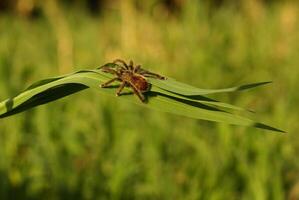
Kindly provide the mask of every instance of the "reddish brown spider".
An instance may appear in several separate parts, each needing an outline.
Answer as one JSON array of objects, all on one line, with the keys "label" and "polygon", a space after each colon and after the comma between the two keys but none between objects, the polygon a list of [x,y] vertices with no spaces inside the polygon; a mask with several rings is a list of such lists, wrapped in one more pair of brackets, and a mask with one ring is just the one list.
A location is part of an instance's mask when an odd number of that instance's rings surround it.
[{"label": "reddish brown spider", "polygon": [[118,89],[117,88],[116,96],[119,96],[124,88],[125,87],[130,87],[134,90],[133,91],[139,98],[142,102],[145,102],[145,98],[143,94],[145,92],[149,91],[150,87],[150,83],[146,80],[146,77],[155,78],[163,80],[167,79],[166,78],[157,74],[147,71],[141,68],[141,64],[134,67],[132,60],[128,64],[124,61],[120,59],[116,59],[113,63],[115,65],[107,65],[107,64],[101,67],[101,70],[104,72],[116,75],[116,77],[100,85],[103,88],[108,86],[115,81],[120,81],[121,83]]}]

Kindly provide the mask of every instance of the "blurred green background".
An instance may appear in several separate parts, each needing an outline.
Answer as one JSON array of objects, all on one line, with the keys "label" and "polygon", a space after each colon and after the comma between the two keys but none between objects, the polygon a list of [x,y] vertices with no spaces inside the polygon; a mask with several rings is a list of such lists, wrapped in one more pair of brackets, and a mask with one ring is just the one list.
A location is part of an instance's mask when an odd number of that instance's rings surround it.
[{"label": "blurred green background", "polygon": [[211,97],[257,111],[258,120],[271,124],[289,132],[283,135],[251,128],[238,127],[196,120],[150,110],[123,101],[118,98],[103,95],[89,89],[75,95],[12,117],[0,120],[0,199],[214,199],[246,199],[250,200],[277,199],[299,199],[299,121],[299,2],[294,0],[213,0],[209,1],[191,0],[72,0],[57,1],[53,0],[0,0],[0,100],[12,97],[36,80],[87,68],[92,69],[116,58],[131,59],[149,69],[201,88],[219,88],[251,82],[273,80],[272,85],[250,91],[227,95],[215,95]]}]

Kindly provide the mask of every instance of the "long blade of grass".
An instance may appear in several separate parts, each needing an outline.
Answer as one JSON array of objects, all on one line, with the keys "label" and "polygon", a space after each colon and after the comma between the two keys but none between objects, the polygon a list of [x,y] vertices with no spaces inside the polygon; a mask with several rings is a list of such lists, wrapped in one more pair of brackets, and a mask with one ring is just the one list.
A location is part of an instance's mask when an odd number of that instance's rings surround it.
[{"label": "long blade of grass", "polygon": [[166,80],[150,79],[151,84],[152,84],[162,89],[178,94],[186,96],[192,96],[205,95],[217,93],[224,93],[240,91],[251,89],[260,86],[271,83],[270,81],[265,82],[261,82],[239,86],[221,89],[202,89],[194,87],[184,83],[182,83],[170,78]]},{"label": "long blade of grass", "polygon": [[165,95],[171,96],[185,100],[187,100],[193,102],[198,102],[206,105],[215,106],[221,109],[226,109],[238,111],[244,111],[253,112],[253,111],[229,104],[228,103],[220,102],[216,100],[202,96],[197,96],[197,98],[189,98],[188,96],[184,96],[176,94],[177,93],[172,93],[166,90],[164,90],[158,87],[154,87],[151,91],[157,92],[163,94],[167,94]]},{"label": "long blade of grass", "polygon": [[[116,90],[112,88],[100,88],[99,85],[110,79],[97,70],[85,70],[64,76],[48,79],[37,82],[31,86],[14,98],[8,99],[0,103],[0,118],[6,117],[26,110],[36,106],[44,104],[88,88],[94,88],[101,92],[114,95]],[[245,126],[250,126],[280,132],[282,131],[264,124],[258,123],[250,119],[222,111],[223,110],[213,107],[218,103],[210,101],[211,106],[204,104],[208,101],[198,100],[191,100],[171,92],[169,92],[160,88],[153,84],[152,89],[148,94],[148,103],[142,103],[133,95],[124,95],[118,98],[121,99],[125,99],[138,104],[149,108],[181,115],[193,118],[226,123]],[[223,107],[234,108],[234,107],[226,104],[222,104]]]}]

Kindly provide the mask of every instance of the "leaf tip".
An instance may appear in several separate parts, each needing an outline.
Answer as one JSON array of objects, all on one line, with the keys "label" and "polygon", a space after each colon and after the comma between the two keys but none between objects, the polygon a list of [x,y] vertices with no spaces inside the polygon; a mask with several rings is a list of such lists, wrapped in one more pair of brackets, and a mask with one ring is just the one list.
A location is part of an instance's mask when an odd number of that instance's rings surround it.
[{"label": "leaf tip", "polygon": [[255,122],[254,127],[266,130],[268,130],[281,133],[288,133],[286,131],[275,128],[262,123],[256,123]]},{"label": "leaf tip", "polygon": [[265,82],[260,82],[244,85],[241,86],[237,89],[240,90],[245,90],[261,86],[268,84],[273,83],[272,81],[263,81]]}]

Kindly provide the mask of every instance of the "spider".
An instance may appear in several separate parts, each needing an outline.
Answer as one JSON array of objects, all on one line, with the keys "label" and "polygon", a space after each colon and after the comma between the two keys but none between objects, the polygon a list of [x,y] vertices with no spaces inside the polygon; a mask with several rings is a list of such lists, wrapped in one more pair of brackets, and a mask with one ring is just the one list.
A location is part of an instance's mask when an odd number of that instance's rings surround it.
[{"label": "spider", "polygon": [[128,65],[125,61],[124,61],[120,59],[117,59],[113,61],[113,65],[109,64],[109,63],[99,68],[102,70],[102,71],[108,73],[116,75],[116,77],[100,85],[100,87],[104,88],[108,86],[115,81],[120,81],[121,83],[118,89],[117,88],[116,96],[119,96],[124,88],[125,87],[131,87],[133,90],[134,94],[136,94],[141,101],[145,103],[145,98],[143,94],[144,93],[150,90],[150,84],[146,79],[146,77],[155,78],[163,80],[167,79],[166,78],[157,74],[148,71],[141,68],[141,64],[134,67],[133,61],[130,61]]}]

